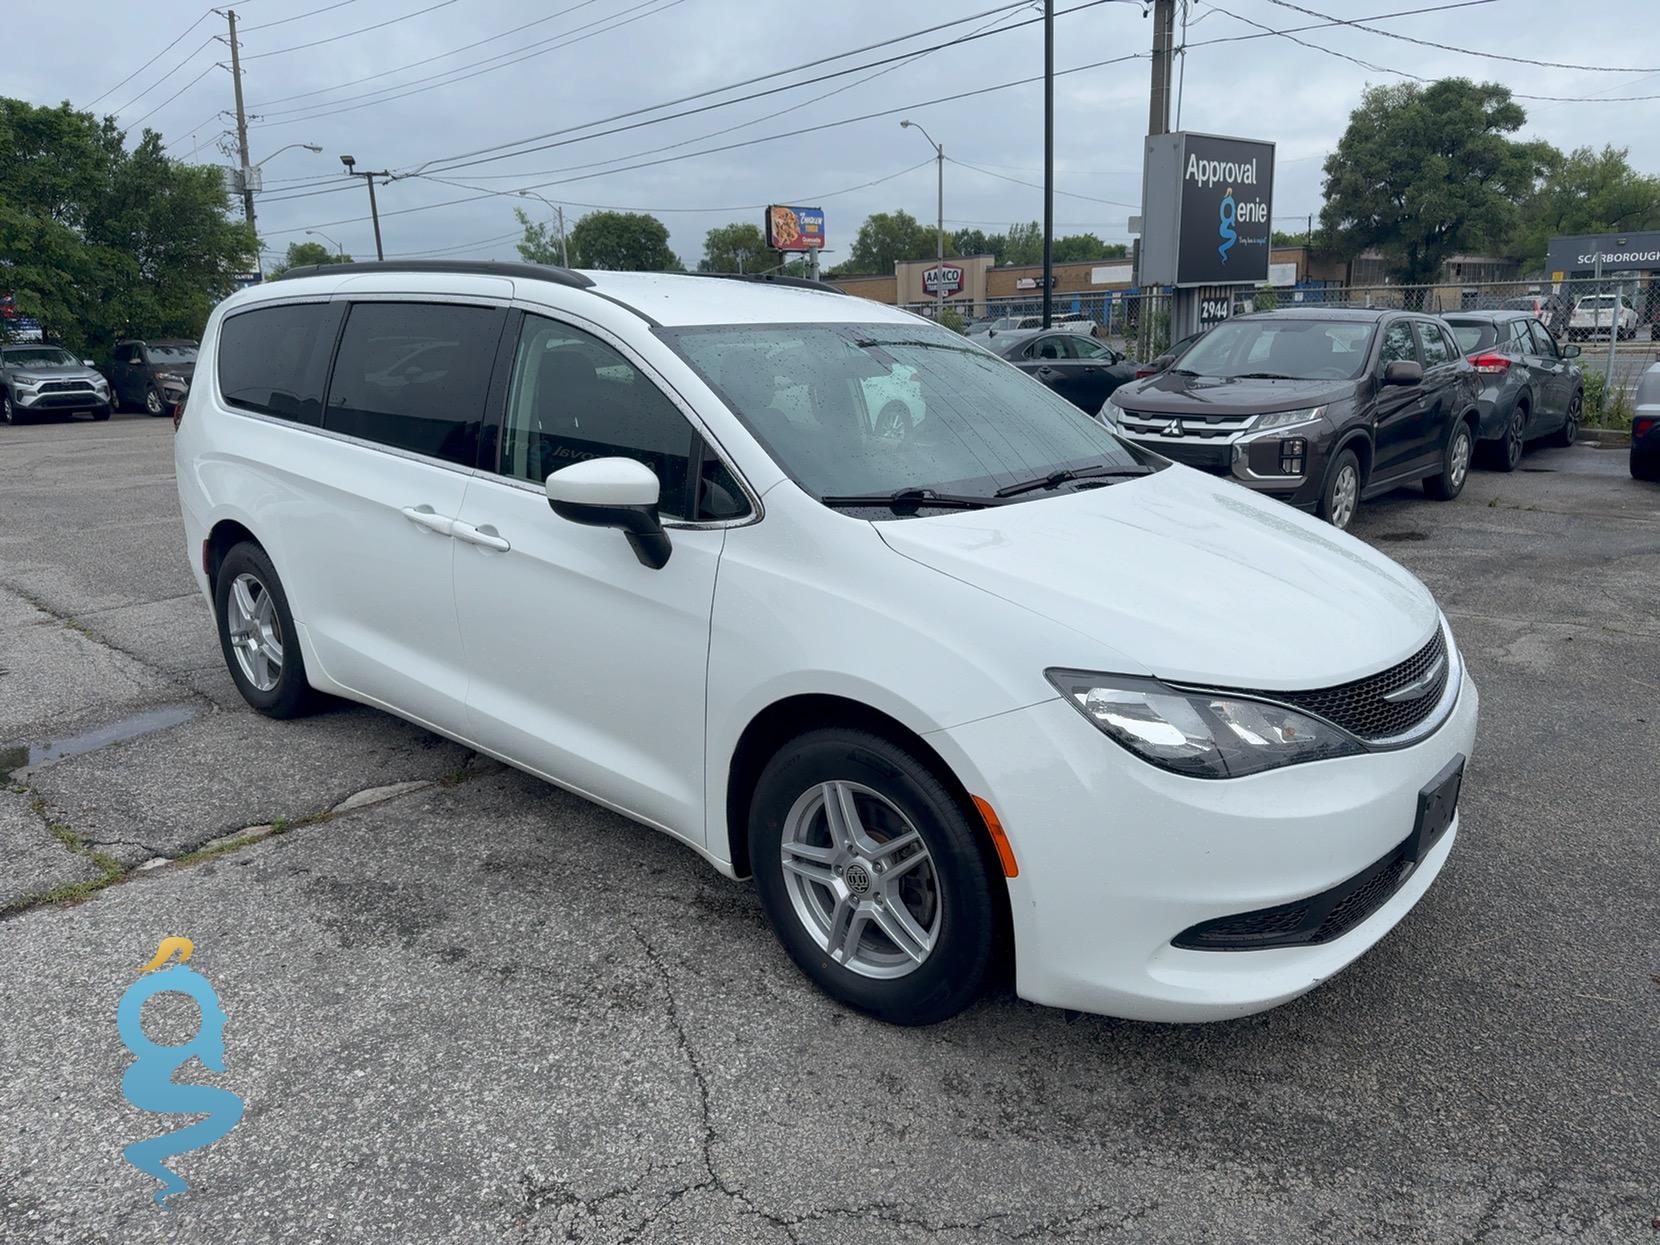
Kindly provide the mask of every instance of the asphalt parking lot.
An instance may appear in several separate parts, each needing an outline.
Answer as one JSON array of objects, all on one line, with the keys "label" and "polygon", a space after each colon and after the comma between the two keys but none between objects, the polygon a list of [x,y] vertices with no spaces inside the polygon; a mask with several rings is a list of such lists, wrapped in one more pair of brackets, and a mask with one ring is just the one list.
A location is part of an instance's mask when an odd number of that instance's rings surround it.
[{"label": "asphalt parking lot", "polygon": [[[1660,489],[1628,478],[1623,450],[1535,450],[1513,476],[1479,472],[1450,506],[1408,489],[1362,508],[1355,532],[1419,573],[1442,601],[1483,693],[1484,724],[1463,796],[1463,830],[1448,868],[1420,906],[1368,956],[1314,993],[1268,1014],[1212,1026],[1159,1026],[1059,1013],[998,995],[935,1029],[895,1030],[838,1009],[800,978],[764,926],[756,899],[666,839],[383,714],[346,706],[299,723],[271,723],[242,706],[184,562],[166,420],[0,427],[0,748],[19,769],[0,796],[0,1068],[0,1241],[937,1241],[1660,1241],[1660,811]],[[127,1106],[115,1004],[164,936],[188,935],[227,1012],[227,1072],[181,1074],[237,1091],[248,1113],[225,1139],[173,1161],[192,1189],[162,1212],[120,1148],[180,1124]],[[29,897],[93,885],[122,877],[79,901],[31,903]],[[236,848],[249,826],[281,831]]]}]

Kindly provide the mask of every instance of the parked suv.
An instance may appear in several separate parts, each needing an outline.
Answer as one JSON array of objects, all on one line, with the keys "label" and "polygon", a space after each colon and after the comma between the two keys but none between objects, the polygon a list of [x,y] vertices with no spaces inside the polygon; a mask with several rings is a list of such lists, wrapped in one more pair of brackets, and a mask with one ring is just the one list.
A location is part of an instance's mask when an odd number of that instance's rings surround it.
[{"label": "parked suv", "polygon": [[1576,303],[1569,322],[1568,331],[1571,340],[1581,340],[1600,336],[1605,337],[1613,330],[1621,340],[1634,336],[1639,322],[1638,313],[1627,298],[1610,294],[1596,294],[1580,297]]},{"label": "parked suv", "polygon": [[188,390],[197,357],[198,343],[187,338],[149,341],[125,341],[117,344],[112,355],[111,380],[114,404],[130,403],[141,407],[151,416],[167,415]]},{"label": "parked suv", "polygon": [[1572,445],[1577,439],[1583,403],[1583,379],[1579,367],[1569,362],[1582,353],[1578,345],[1559,347],[1543,324],[1531,313],[1512,311],[1450,313],[1443,317],[1479,379],[1477,449],[1489,466],[1501,471],[1514,471],[1519,465],[1527,442],[1548,436],[1553,444]]},{"label": "parked suv", "polygon": [[[837,999],[898,1023],[934,1022],[968,1004],[1011,949],[1016,991],[1042,1003],[1161,1020],[1218,1019],[1260,1010],[1312,989],[1378,941],[1426,892],[1453,848],[1464,762],[1473,748],[1479,704],[1446,620],[1421,582],[1376,551],[1295,512],[1136,448],[1003,360],[914,315],[808,283],[491,264],[404,263],[306,268],[233,295],[212,314],[176,441],[176,473],[190,564],[213,611],[231,679],[256,710],[291,718],[325,692],[384,708],[676,837],[732,877],[754,876],[765,916],[799,968]],[[916,418],[880,419],[901,382]]]},{"label": "parked suv", "polygon": [[86,412],[98,421],[110,418],[110,393],[107,381],[91,364],[58,345],[11,345],[0,347],[0,422],[11,425],[32,414],[60,414],[68,417]]},{"label": "parked suv", "polygon": [[1427,315],[1367,309],[1299,309],[1234,317],[1212,328],[1165,371],[1117,389],[1101,415],[1132,442],[1282,500],[1346,529],[1361,500],[1422,479],[1429,496],[1448,501],[1461,492],[1470,463],[1478,413],[1475,374],[1443,324]]}]

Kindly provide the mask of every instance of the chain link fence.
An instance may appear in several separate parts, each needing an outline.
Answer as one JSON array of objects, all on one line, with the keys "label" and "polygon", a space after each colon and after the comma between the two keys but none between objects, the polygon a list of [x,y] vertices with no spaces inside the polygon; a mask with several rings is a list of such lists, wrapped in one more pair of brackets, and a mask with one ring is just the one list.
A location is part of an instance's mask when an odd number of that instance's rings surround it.
[{"label": "chain link fence", "polygon": [[[1231,314],[1305,307],[1400,309],[1447,316],[1463,311],[1517,310],[1534,314],[1561,345],[1579,347],[1578,364],[1585,378],[1587,424],[1594,426],[1628,428],[1638,379],[1650,365],[1660,360],[1660,276],[1650,283],[1647,274],[1621,274],[1607,277],[1568,280],[1354,286],[1335,282],[1303,282],[1290,287],[1204,291],[1207,302],[1226,301]],[[1167,289],[1057,292],[1052,301],[1052,324],[1090,333],[1136,360],[1151,360],[1171,347],[1171,295]],[[978,305],[946,304],[945,323],[956,330],[975,333],[988,327],[1027,328],[1041,325],[1042,298],[1028,296],[1019,298],[991,298]],[[905,308],[932,320],[937,315],[935,302],[908,304]]]}]

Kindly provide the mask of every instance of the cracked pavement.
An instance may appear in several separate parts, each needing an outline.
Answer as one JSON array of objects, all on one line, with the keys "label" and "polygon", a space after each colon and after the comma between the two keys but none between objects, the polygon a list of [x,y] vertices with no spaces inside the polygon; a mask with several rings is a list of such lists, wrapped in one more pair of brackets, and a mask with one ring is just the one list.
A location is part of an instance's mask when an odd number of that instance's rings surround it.
[{"label": "cracked pavement", "polygon": [[[1479,472],[1451,506],[1406,490],[1364,507],[1355,530],[1424,577],[1444,604],[1483,692],[1484,724],[1465,793],[1465,830],[1446,872],[1416,911],[1371,954],[1311,995],[1270,1013],[1216,1026],[1156,1026],[1050,1011],[998,992],[954,1021],[926,1030],[889,1029],[817,995],[770,937],[755,898],[667,839],[382,714],[346,705],[305,723],[269,723],[240,704],[183,558],[165,421],[0,427],[0,752],[90,733],[164,707],[190,709],[175,725],[28,767],[0,798],[0,1057],[0,1242],[942,1241],[1660,1241],[1660,1150],[1653,1119],[1660,1057],[1660,839],[1652,774],[1660,746],[1660,489],[1630,481],[1618,451],[1538,451],[1511,477]],[[187,934],[227,1013],[227,1072],[186,1074],[241,1094],[247,1115],[222,1141],[172,1160],[191,1188],[161,1212],[120,1147],[181,1124],[125,1105],[115,1003],[164,936]],[[147,1021],[152,1034],[189,1036],[190,1008]]]}]

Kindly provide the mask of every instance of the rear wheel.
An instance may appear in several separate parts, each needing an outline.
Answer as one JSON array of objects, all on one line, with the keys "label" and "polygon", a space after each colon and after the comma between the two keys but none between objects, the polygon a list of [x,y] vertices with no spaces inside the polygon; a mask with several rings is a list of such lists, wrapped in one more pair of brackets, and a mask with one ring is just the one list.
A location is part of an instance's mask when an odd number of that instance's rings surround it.
[{"label": "rear wheel", "polygon": [[1319,516],[1340,530],[1346,530],[1352,520],[1358,505],[1361,485],[1359,460],[1354,451],[1345,449],[1341,452],[1333,462],[1329,470],[1319,506]]},{"label": "rear wheel", "polygon": [[165,413],[165,408],[159,393],[152,385],[146,388],[144,403],[146,411],[150,416],[159,416]]},{"label": "rear wheel", "polygon": [[249,541],[235,545],[222,560],[216,582],[215,601],[222,651],[231,676],[248,705],[275,719],[301,716],[314,707],[319,697],[308,684],[294,624],[282,585],[265,551]]},{"label": "rear wheel", "polygon": [[1529,411],[1525,404],[1518,403],[1506,425],[1503,436],[1499,441],[1486,443],[1487,463],[1492,469],[1503,472],[1514,472],[1520,464],[1525,446],[1525,434]]},{"label": "rear wheel", "polygon": [[981,993],[994,960],[1001,923],[994,897],[992,867],[982,843],[956,800],[939,778],[911,753],[881,737],[858,730],[834,728],[810,732],[788,743],[765,767],[752,798],[749,838],[756,883],[770,925],[797,966],[834,999],[892,1023],[917,1026],[942,1021],[963,1009]]},{"label": "rear wheel", "polygon": [[1426,493],[1433,499],[1447,501],[1455,499],[1461,492],[1467,479],[1473,444],[1469,423],[1461,419],[1454,426],[1444,447],[1440,474],[1426,479],[1424,483]]},{"label": "rear wheel", "polygon": [[1553,439],[1554,444],[1564,447],[1572,447],[1578,439],[1583,402],[1583,394],[1576,391],[1570,402],[1563,426],[1558,430]]}]

